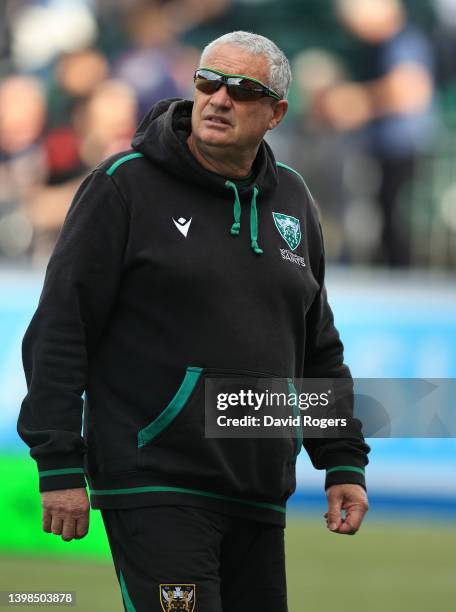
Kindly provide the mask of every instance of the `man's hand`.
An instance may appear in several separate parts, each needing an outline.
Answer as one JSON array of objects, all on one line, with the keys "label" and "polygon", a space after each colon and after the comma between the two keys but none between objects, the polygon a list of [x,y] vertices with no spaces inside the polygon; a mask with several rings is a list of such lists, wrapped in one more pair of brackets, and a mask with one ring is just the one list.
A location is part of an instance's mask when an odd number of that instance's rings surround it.
[{"label": "man's hand", "polygon": [[78,539],[82,538],[87,534],[89,525],[89,511],[90,507],[86,490],[85,488],[76,488],[74,489],[68,489],[43,492],[41,494],[43,512],[42,517],[42,525],[45,532],[57,535],[61,535],[64,541],[70,541],[74,538]]},{"label": "man's hand", "polygon": [[[357,484],[343,484],[330,486],[327,490],[328,506],[328,512],[324,515],[329,529],[334,532],[349,535],[354,535],[360,527],[365,514],[368,509],[368,500],[367,495],[363,487]],[[346,511],[346,515],[344,519],[341,514],[342,509]]]}]

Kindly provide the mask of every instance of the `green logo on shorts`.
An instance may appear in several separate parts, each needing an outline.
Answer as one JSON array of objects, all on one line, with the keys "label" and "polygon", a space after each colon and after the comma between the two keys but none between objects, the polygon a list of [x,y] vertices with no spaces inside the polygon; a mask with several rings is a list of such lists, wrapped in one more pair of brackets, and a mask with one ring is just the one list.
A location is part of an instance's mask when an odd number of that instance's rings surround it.
[{"label": "green logo on shorts", "polygon": [[273,216],[274,222],[279,232],[288,245],[292,250],[296,249],[300,243],[301,239],[301,231],[299,219],[289,215],[273,212]]}]

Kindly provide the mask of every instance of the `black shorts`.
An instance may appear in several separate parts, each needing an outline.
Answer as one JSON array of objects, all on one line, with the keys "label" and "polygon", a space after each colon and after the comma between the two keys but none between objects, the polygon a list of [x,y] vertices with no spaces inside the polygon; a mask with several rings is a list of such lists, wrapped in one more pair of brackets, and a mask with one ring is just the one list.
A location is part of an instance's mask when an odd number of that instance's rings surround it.
[{"label": "black shorts", "polygon": [[189,506],[157,506],[131,509],[101,510],[110,545],[116,572],[121,588],[125,609],[129,612],[287,612],[284,541],[284,528],[229,516]]}]

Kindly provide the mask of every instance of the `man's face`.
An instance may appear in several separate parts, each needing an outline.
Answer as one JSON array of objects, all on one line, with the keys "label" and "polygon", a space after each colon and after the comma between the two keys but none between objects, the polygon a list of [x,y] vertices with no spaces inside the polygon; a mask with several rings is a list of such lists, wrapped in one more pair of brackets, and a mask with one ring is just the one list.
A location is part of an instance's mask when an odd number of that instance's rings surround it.
[{"label": "man's face", "polygon": [[[234,101],[229,96],[226,87],[222,86],[213,94],[206,94],[195,89],[192,117],[192,135],[200,146],[215,148],[230,148],[238,150],[248,150],[257,147],[267,130],[275,127],[285,113],[287,105],[287,101],[277,101],[270,97],[264,97],[256,101]],[[204,59],[204,67],[211,68],[230,74],[240,74],[254,78],[269,86],[269,67],[267,59],[261,55],[254,55],[236,46],[225,44],[216,46]]]}]

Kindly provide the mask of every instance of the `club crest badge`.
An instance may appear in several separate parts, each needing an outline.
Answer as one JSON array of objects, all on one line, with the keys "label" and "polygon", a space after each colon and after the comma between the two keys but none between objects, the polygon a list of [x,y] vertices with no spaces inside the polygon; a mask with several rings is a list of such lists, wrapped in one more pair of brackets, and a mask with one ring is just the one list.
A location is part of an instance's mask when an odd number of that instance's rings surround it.
[{"label": "club crest badge", "polygon": [[280,234],[293,252],[297,248],[301,241],[301,231],[299,219],[289,215],[273,212],[273,216],[274,222]]},{"label": "club crest badge", "polygon": [[164,612],[193,612],[195,608],[196,594],[196,584],[160,584],[160,600],[161,606]]}]

